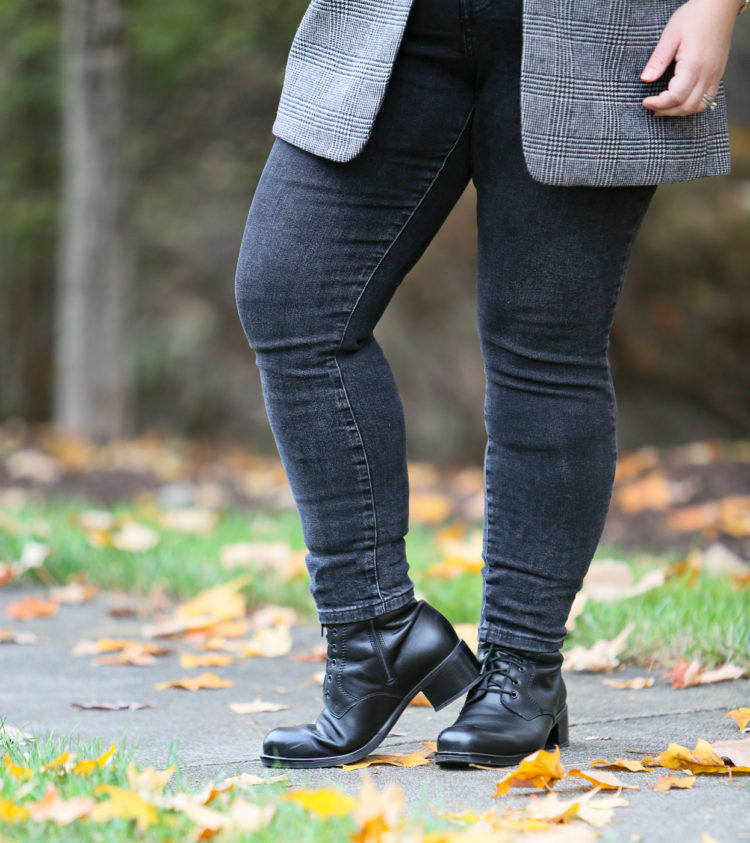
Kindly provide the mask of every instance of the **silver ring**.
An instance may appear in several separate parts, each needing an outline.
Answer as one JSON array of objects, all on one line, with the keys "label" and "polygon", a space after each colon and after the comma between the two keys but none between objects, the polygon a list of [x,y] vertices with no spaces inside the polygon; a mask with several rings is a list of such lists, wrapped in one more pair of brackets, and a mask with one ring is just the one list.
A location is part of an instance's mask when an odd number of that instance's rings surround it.
[{"label": "silver ring", "polygon": [[702,101],[713,111],[717,106],[717,100],[709,95],[707,92],[702,95]]}]

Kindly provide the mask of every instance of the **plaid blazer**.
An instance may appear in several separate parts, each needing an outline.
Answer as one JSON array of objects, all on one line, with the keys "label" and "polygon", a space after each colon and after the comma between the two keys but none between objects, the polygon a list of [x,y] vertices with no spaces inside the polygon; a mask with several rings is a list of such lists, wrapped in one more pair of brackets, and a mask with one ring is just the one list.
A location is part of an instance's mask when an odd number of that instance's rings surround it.
[{"label": "plaid blazer", "polygon": [[[718,108],[683,117],[656,117],[641,105],[643,97],[664,89],[665,82],[643,83],[638,77],[671,14],[685,0],[523,0],[523,51],[520,93],[522,141],[526,163],[532,178],[548,184],[629,185],[682,181],[726,173],[730,169],[727,119],[723,83],[718,91]],[[351,160],[364,148],[383,99],[413,0],[311,0],[293,41],[288,59],[280,102],[272,130],[275,135],[314,154],[339,162]]]}]

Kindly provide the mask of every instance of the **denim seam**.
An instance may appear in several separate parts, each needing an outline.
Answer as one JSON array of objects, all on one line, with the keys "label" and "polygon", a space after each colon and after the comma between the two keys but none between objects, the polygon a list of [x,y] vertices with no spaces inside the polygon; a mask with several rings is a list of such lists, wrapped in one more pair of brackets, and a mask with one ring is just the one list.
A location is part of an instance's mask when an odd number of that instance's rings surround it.
[{"label": "denim seam", "polygon": [[337,623],[344,623],[365,620],[376,617],[383,612],[378,612],[378,608],[388,611],[394,610],[408,604],[414,595],[414,588],[412,584],[407,590],[386,600],[376,606],[371,602],[365,601],[343,608],[317,610],[321,622],[330,624]]},{"label": "denim seam", "polygon": [[385,602],[379,585],[377,552],[378,544],[378,525],[370,465],[364,441],[352,407],[338,360],[338,355],[343,345],[349,325],[370,283],[385,259],[403,234],[415,214],[431,191],[466,131],[474,111],[473,104],[454,141],[434,175],[404,222],[383,253],[365,282],[350,312],[342,331],[340,342],[333,356],[342,390],[350,413],[364,457],[370,494],[374,534],[373,553],[372,558],[376,589],[381,602]]}]

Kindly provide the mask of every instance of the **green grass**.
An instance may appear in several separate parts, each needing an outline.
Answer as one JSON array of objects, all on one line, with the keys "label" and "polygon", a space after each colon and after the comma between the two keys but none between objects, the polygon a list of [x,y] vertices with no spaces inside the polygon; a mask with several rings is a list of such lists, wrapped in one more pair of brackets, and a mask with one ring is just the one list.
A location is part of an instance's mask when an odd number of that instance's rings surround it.
[{"label": "green grass", "polygon": [[[304,547],[298,516],[291,511],[248,513],[233,509],[226,510],[214,532],[206,536],[161,530],[161,541],[152,551],[138,553],[92,547],[74,520],[77,513],[94,505],[81,499],[26,506],[22,511],[11,513],[20,525],[16,534],[0,530],[0,558],[17,558],[26,539],[47,540],[52,552],[42,571],[29,571],[21,580],[27,582],[64,583],[79,573],[98,586],[144,593],[159,583],[173,599],[190,598],[202,589],[246,573],[246,569],[225,570],[219,563],[221,546],[238,541],[282,540],[297,550]],[[601,638],[614,638],[629,621],[636,624],[621,659],[648,666],[654,660],[669,666],[681,657],[696,658],[706,667],[730,661],[750,667],[750,589],[733,588],[728,577],[714,578],[701,574],[694,584],[685,577],[674,578],[661,587],[633,598],[607,603],[590,600],[566,641],[566,648],[578,644],[589,646]],[[481,603],[481,577],[467,573],[447,582],[424,576],[425,569],[440,558],[434,530],[414,524],[407,535],[407,552],[417,591],[455,623],[478,623]],[[272,572],[247,571],[252,580],[244,589],[250,608],[270,603],[292,606],[310,621],[316,618],[306,576],[285,582]],[[615,556],[631,565],[636,579],[654,565],[673,561],[675,557],[657,558],[623,554],[612,548],[601,548],[598,556]],[[114,507],[115,514],[130,514],[137,521],[156,526],[144,510],[133,504]],[[37,529],[39,518],[49,524],[49,536],[41,535]]]},{"label": "green grass", "polygon": [[[11,823],[2,821],[2,800],[23,806],[41,799],[50,783],[54,784],[63,800],[93,794],[97,784],[107,784],[128,789],[127,768],[138,752],[138,745],[118,745],[109,765],[94,770],[88,777],[58,769],[41,772],[40,767],[68,750],[79,759],[99,758],[108,748],[99,738],[88,743],[74,737],[59,737],[50,732],[36,740],[14,743],[4,735],[2,718],[0,721],[0,762],[7,755],[13,763],[30,768],[34,773],[26,781],[11,776],[4,764],[0,764],[0,841],[18,843],[103,843],[110,840],[158,842],[192,840],[197,828],[182,812],[159,808],[157,822],[139,831],[134,820],[119,818],[101,824],[83,817],[64,827],[50,821],[38,822],[29,819]],[[343,843],[357,830],[357,822],[351,815],[323,818],[281,797],[290,789],[285,781],[232,790],[221,794],[208,805],[214,810],[227,811],[238,796],[257,804],[273,804],[276,809],[272,822],[259,832],[237,832],[217,838],[232,843],[277,843],[282,840],[300,843]],[[426,831],[455,827],[435,815],[429,807],[430,795],[424,792],[416,805],[410,805],[406,811],[409,828],[420,827]],[[177,769],[163,793],[168,794],[179,792],[198,793],[205,785],[191,787],[181,771],[184,763],[175,750],[175,742],[170,742],[165,768],[175,763]],[[226,775],[236,775],[239,771],[217,774],[212,781],[216,783]],[[275,769],[269,769],[269,776],[277,774]],[[136,770],[144,768],[135,761]],[[100,802],[107,796],[97,796]]]}]

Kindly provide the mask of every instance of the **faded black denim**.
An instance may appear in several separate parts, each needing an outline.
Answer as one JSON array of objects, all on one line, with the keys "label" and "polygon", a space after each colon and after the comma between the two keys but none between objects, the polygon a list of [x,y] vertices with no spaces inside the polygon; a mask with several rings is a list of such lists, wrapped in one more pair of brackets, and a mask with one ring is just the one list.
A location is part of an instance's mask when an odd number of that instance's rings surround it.
[{"label": "faded black denim", "polygon": [[322,623],[343,622],[370,618],[406,604],[414,595],[404,548],[409,512],[404,419],[396,383],[372,332],[396,288],[430,242],[471,178],[478,193],[478,324],[487,380],[483,594],[480,639],[531,651],[547,651],[563,644],[567,614],[599,541],[610,499],[614,471],[616,405],[606,352],[613,315],[635,237],[655,187],[552,187],[531,180],[523,160],[520,131],[521,0],[415,0],[387,92],[368,144],[358,157],[347,163],[331,162],[276,139],[250,207],[236,271],[236,300],[242,325],[259,367],[267,413],[298,508],[307,547],[311,589]]}]

